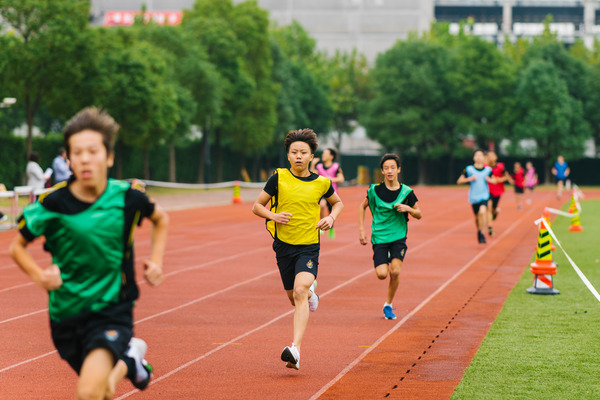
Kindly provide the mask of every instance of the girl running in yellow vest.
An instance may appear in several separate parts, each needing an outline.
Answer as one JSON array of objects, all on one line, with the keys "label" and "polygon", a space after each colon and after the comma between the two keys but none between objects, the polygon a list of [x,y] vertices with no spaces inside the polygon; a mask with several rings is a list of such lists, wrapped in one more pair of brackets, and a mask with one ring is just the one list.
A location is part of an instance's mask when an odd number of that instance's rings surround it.
[{"label": "girl running in yellow vest", "polygon": [[390,277],[386,301],[383,308],[385,319],[396,319],[393,309],[392,302],[398,287],[400,270],[407,248],[406,242],[408,215],[421,220],[422,214],[417,203],[418,199],[411,188],[399,182],[398,176],[401,170],[399,155],[393,154],[387,154],[382,157],[380,165],[384,180],[381,184],[374,184],[369,187],[366,198],[359,207],[359,240],[362,245],[367,245],[367,236],[364,226],[365,210],[369,206],[372,216],[372,229],[371,238],[375,271],[378,278],[382,280]]},{"label": "girl running in yellow vest", "polygon": [[[273,247],[284,288],[291,303],[295,307],[292,345],[284,348],[281,357],[288,368],[299,369],[301,343],[308,323],[309,312],[317,309],[319,297],[315,292],[320,250],[319,229],[326,231],[332,228],[335,220],[344,208],[339,196],[335,192],[329,179],[310,172],[309,167],[318,145],[317,135],[310,129],[303,129],[289,132],[284,143],[291,168],[278,168],[276,173],[269,179],[253,206],[253,213],[267,220],[267,228],[274,239]],[[321,220],[319,201],[323,196],[332,206],[332,212]],[[265,207],[271,201],[270,208]]]}]

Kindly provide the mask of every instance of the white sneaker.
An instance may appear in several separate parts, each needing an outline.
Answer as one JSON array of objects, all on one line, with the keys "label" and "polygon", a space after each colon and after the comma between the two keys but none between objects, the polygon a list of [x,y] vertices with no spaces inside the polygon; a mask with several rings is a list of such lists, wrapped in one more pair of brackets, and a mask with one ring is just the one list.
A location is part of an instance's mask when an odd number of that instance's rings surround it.
[{"label": "white sneaker", "polygon": [[138,338],[132,337],[130,340],[128,349],[126,355],[134,360],[136,365],[135,371],[128,371],[128,377],[136,388],[143,390],[148,386],[152,377],[152,367],[144,358],[147,351],[147,345],[145,341]]},{"label": "white sneaker", "polygon": [[292,342],[292,346],[286,346],[283,351],[281,355],[281,360],[286,362],[286,367],[295,369],[299,371],[299,365],[300,355],[298,349]]},{"label": "white sneaker", "polygon": [[313,293],[309,299],[308,298],[309,310],[312,312],[316,311],[317,308],[319,303],[319,297],[315,292],[317,287],[317,283],[316,278],[309,289],[312,293]]}]

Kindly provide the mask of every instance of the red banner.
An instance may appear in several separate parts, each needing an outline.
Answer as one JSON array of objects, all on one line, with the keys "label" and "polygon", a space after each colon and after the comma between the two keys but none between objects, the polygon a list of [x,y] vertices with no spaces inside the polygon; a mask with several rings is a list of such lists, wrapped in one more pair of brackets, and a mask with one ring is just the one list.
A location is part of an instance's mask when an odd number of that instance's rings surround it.
[{"label": "red banner", "polygon": [[[104,26],[125,26],[134,24],[135,17],[142,13],[138,11],[108,11],[105,13]],[[151,11],[144,14],[145,21],[148,22],[151,20],[160,25],[176,25],[180,24],[183,15],[181,11]]]}]

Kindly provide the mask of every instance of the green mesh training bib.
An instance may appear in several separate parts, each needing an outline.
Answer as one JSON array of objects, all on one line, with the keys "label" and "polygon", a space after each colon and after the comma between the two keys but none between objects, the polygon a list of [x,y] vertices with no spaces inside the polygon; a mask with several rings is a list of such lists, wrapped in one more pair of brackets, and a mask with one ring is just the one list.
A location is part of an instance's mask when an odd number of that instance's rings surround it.
[{"label": "green mesh training bib", "polygon": [[402,184],[400,192],[396,200],[390,203],[384,201],[376,195],[375,188],[378,184],[371,184],[368,190],[367,194],[369,205],[372,215],[372,229],[371,240],[373,244],[390,243],[405,238],[407,233],[407,220],[405,215],[395,210],[394,206],[403,202],[412,191],[412,189],[406,185]]}]

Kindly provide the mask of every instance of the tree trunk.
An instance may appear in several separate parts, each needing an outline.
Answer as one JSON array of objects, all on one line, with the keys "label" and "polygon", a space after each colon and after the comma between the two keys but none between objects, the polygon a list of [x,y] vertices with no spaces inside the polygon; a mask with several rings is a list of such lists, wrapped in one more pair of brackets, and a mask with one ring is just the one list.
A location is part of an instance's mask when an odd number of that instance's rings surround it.
[{"label": "tree trunk", "polygon": [[30,96],[28,93],[25,97],[25,110],[26,114],[27,132],[27,149],[26,160],[28,161],[31,154],[33,150],[32,147],[33,128],[34,120],[34,116],[33,111],[31,105]]},{"label": "tree trunk", "polygon": [[446,184],[450,184],[454,183],[456,178],[454,172],[454,163],[455,159],[454,156],[451,151],[448,156],[447,170],[446,183]]},{"label": "tree trunk", "polygon": [[552,175],[550,163],[550,157],[546,155],[546,156],[543,157],[544,168],[545,176],[544,180],[545,184],[549,184],[551,183],[550,178]]},{"label": "tree trunk", "polygon": [[122,179],[122,173],[123,167],[122,163],[123,149],[122,143],[118,140],[115,145],[115,175],[117,179]]},{"label": "tree trunk", "polygon": [[254,157],[252,171],[251,179],[253,183],[259,181],[258,178],[260,162],[260,158],[261,158],[259,154],[256,154]]},{"label": "tree trunk", "polygon": [[170,144],[169,147],[169,182],[176,182],[176,153],[174,144]]},{"label": "tree trunk", "polygon": [[215,136],[216,158],[216,182],[223,182],[223,150],[221,144],[221,134],[220,129],[216,129]]},{"label": "tree trunk", "polygon": [[244,180],[244,177],[242,171],[244,171],[246,168],[246,156],[244,152],[242,152],[239,159],[240,161],[240,167],[238,175],[236,179],[239,179]]},{"label": "tree trunk", "polygon": [[426,161],[419,153],[418,158],[418,185],[422,185],[426,184],[427,180]]},{"label": "tree trunk", "polygon": [[149,153],[148,149],[149,148],[145,147],[142,149],[143,157],[143,171],[145,181],[150,179]]},{"label": "tree trunk", "polygon": [[343,132],[339,131],[338,132],[338,136],[336,145],[337,155],[336,162],[341,163],[341,148],[343,136]]},{"label": "tree trunk", "polygon": [[200,153],[198,158],[199,162],[198,167],[198,178],[197,176],[198,183],[205,183],[205,166],[206,162],[205,160],[205,156],[208,150],[207,150],[209,135],[209,131],[208,124],[205,124],[202,130],[202,136]]}]

